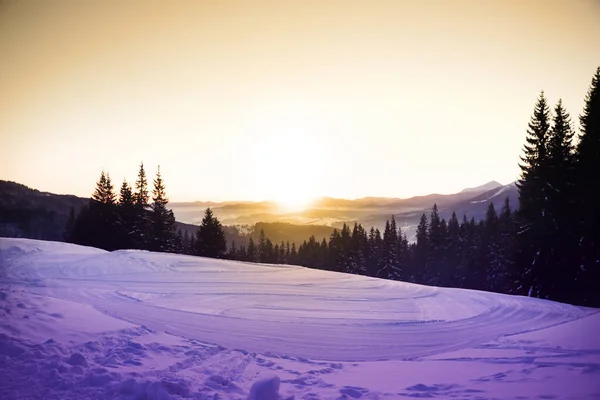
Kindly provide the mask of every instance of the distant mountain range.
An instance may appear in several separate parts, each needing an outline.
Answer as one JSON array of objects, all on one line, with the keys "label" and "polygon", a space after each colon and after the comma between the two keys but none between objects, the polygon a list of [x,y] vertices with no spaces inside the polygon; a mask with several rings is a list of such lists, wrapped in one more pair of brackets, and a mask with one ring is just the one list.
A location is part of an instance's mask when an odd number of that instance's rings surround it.
[{"label": "distant mountain range", "polygon": [[[282,212],[276,203],[239,201],[219,202],[173,202],[169,204],[176,216],[178,228],[189,233],[195,232],[206,208],[210,206],[224,225],[236,225],[238,229],[228,228],[226,232],[228,241],[234,240],[241,245],[248,239],[237,233],[239,229],[256,238],[261,227],[275,243],[288,240],[299,243],[313,234],[319,239],[329,236],[333,228],[339,228],[345,223],[359,222],[368,229],[372,226],[383,229],[386,220],[393,215],[398,223],[412,239],[420,217],[423,213],[429,214],[434,203],[438,205],[441,216],[448,219],[454,210],[461,219],[463,214],[478,220],[484,217],[488,204],[494,203],[498,211],[507,196],[514,209],[518,203],[518,191],[514,183],[505,185],[492,181],[480,186],[466,189],[458,193],[446,195],[434,194],[403,199],[393,198],[369,197],[352,200],[326,197],[318,199],[306,210],[295,212]],[[65,227],[72,207],[76,213],[90,199],[69,195],[60,195],[39,191],[14,182],[0,180],[0,236],[11,237],[26,237],[49,240],[63,240]],[[253,225],[261,223],[255,233]]]},{"label": "distant mountain range", "polygon": [[[400,226],[412,237],[420,218],[423,213],[429,214],[433,205],[437,204],[441,216],[448,219],[454,210],[460,219],[465,214],[478,220],[483,218],[490,202],[499,210],[506,196],[514,209],[518,203],[518,191],[514,183],[503,185],[494,180],[481,186],[465,189],[457,193],[448,195],[434,194],[413,197],[405,199],[376,197],[367,197],[353,200],[324,197],[315,201],[305,210],[293,212],[281,212],[276,204],[268,202],[230,202],[209,204],[216,215],[225,225],[250,225],[260,222],[284,222],[300,225],[323,225],[340,228],[344,223],[360,222],[366,228],[375,227],[383,230],[386,221],[393,215]],[[170,203],[177,219],[187,223],[198,224],[207,203]]]}]

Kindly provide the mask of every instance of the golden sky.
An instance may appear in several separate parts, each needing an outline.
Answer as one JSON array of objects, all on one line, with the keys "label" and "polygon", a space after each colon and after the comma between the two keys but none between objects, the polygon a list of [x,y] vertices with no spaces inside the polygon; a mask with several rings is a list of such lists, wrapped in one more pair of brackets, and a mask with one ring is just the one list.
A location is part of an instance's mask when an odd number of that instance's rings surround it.
[{"label": "golden sky", "polygon": [[508,183],[518,178],[518,160],[535,100],[543,88],[552,106],[561,96],[574,121],[582,109],[584,96],[600,59],[600,1],[475,0],[371,1],[118,1],[0,0],[0,179],[13,180],[41,190],[89,196],[103,167],[118,187],[124,177],[133,182],[139,162],[143,160],[151,177],[159,163],[172,201],[241,199],[299,202],[318,195],[352,198],[367,196],[405,197],[433,192],[449,193],[492,180]]}]

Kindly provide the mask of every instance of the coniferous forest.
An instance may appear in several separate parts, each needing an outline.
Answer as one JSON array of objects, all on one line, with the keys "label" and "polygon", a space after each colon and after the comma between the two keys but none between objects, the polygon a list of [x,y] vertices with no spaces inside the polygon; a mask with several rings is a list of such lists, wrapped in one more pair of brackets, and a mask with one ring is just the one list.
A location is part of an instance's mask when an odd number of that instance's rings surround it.
[{"label": "coniferous forest", "polygon": [[175,218],[168,204],[165,184],[158,169],[151,194],[144,168],[141,164],[133,188],[124,180],[117,196],[109,174],[102,172],[90,201],[77,216],[72,215],[68,226],[70,242],[107,249],[141,249],[265,263],[287,263],[320,269],[437,286],[466,288],[537,297],[575,304],[600,307],[600,67],[592,80],[579,121],[579,133],[561,100],[551,108],[542,92],[535,103],[527,131],[520,164],[521,174],[517,184],[519,191],[519,204],[513,205],[506,199],[499,209],[491,203],[484,219],[479,221],[455,214],[447,221],[439,216],[437,206],[433,205],[430,213],[421,217],[414,243],[410,243],[392,215],[382,231],[355,223],[334,231],[329,240],[317,241],[314,236],[301,243],[273,243],[262,231],[257,243],[250,237],[246,243],[226,243],[222,225],[208,208],[196,234],[189,236],[175,229]]}]

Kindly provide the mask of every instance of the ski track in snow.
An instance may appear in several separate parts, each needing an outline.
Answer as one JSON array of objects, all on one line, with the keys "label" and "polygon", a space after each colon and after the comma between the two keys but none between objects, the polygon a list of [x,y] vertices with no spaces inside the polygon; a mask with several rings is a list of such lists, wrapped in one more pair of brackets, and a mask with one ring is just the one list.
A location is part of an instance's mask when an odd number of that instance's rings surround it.
[{"label": "ski track in snow", "polygon": [[264,265],[140,251],[112,252],[60,243],[0,238],[0,398],[93,399],[97,398],[150,399],[190,398],[207,399],[285,398],[316,399],[371,399],[424,397],[482,399],[600,398],[600,315],[596,310],[536,299],[468,290],[432,287],[308,269],[294,266]]}]

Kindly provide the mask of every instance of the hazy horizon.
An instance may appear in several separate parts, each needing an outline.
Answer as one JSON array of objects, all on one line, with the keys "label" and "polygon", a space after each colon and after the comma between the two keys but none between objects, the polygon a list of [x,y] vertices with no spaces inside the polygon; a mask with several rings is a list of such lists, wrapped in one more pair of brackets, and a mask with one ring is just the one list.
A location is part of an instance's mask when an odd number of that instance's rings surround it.
[{"label": "hazy horizon", "polygon": [[0,129],[3,151],[0,161],[0,179],[15,181],[40,190],[89,197],[103,168],[110,174],[117,189],[124,178],[133,184],[140,161],[145,163],[150,184],[159,164],[171,202],[202,201],[275,201],[296,206],[321,196],[339,198],[386,197],[403,198],[434,193],[449,194],[493,180],[506,184],[519,178],[518,162],[536,97],[544,90],[552,107],[561,97],[577,130],[585,94],[600,60],[597,49],[600,38],[600,4],[596,1],[509,1],[492,3],[475,1],[275,2],[178,2],[21,1],[0,0]]},{"label": "hazy horizon", "polygon": [[[369,198],[392,199],[397,199],[401,200],[408,199],[415,197],[433,195],[450,195],[459,193],[464,190],[474,188],[485,185],[492,182],[495,182],[503,186],[516,182],[514,181],[503,183],[493,179],[475,186],[462,188],[456,191],[444,192],[435,191],[424,193],[413,194],[401,197],[389,196],[376,196],[368,195],[353,198],[326,196],[318,196],[310,200],[307,204],[326,198],[338,200],[347,200],[351,201]],[[268,202],[277,203],[277,200],[269,199],[247,199],[235,198],[215,199],[217,200],[203,198],[184,200],[173,200],[169,198],[169,203],[237,203],[259,203]],[[73,195],[79,197],[90,198],[94,188],[92,188],[88,194],[79,194],[64,192],[58,192],[28,185],[23,182],[19,182],[12,179],[6,179],[2,178],[2,180],[24,185],[32,189],[54,194],[59,195]],[[113,185],[115,189],[115,193],[118,195],[119,185],[113,181]],[[153,185],[149,179],[149,192],[152,192]],[[293,208],[292,206],[290,211],[300,211]]]}]

